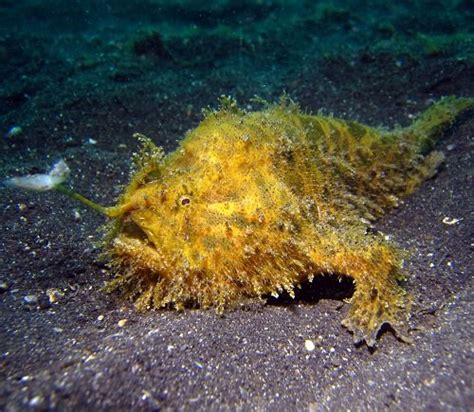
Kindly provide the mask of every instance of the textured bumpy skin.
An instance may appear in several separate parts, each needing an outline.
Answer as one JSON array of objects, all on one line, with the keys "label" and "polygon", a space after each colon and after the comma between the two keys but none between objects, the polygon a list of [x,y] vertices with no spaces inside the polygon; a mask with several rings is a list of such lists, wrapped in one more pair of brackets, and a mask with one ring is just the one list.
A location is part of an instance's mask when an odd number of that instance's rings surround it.
[{"label": "textured bumpy skin", "polygon": [[144,137],[144,149],[136,158],[137,170],[117,206],[107,209],[112,218],[107,243],[107,252],[118,271],[118,277],[109,284],[109,289],[119,288],[134,298],[139,309],[168,306],[180,309],[188,306],[215,307],[220,311],[246,297],[276,296],[284,290],[292,297],[294,288],[318,275],[332,274],[352,276],[356,287],[348,317],[343,323],[354,335],[354,341],[375,345],[377,333],[383,323],[389,323],[400,338],[408,315],[410,299],[397,283],[402,277],[401,265],[403,253],[381,235],[368,230],[371,222],[433,175],[443,158],[442,153],[430,151],[442,129],[450,124],[461,111],[473,105],[473,99],[445,98],[431,107],[410,127],[393,131],[382,131],[351,121],[302,113],[295,104],[284,101],[258,112],[244,113],[229,99],[219,111],[209,113],[197,128],[187,134],[176,151],[166,156]]}]

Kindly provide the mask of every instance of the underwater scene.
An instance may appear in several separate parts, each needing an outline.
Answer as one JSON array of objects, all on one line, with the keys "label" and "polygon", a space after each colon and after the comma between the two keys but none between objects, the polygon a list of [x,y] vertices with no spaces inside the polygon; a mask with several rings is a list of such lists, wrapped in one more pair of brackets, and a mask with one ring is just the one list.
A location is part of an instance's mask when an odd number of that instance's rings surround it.
[{"label": "underwater scene", "polygon": [[474,4],[466,0],[399,1],[323,0],[319,1],[261,0],[172,1],[158,0],[0,0],[0,26],[0,411],[71,411],[468,411],[474,409],[473,362],[474,328],[472,242],[474,95]]}]

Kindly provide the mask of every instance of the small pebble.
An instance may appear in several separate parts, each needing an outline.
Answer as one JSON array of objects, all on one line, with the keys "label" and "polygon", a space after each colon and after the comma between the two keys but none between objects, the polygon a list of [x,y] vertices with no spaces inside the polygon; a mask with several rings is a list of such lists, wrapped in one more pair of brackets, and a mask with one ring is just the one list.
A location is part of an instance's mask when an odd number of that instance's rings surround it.
[{"label": "small pebble", "polygon": [[0,282],[0,293],[5,292],[7,289],[8,291],[8,284],[5,282]]},{"label": "small pebble", "polygon": [[64,297],[64,293],[60,292],[58,289],[54,288],[49,288],[51,289],[47,289],[46,293],[47,293],[49,300],[50,304],[57,303],[61,297]]},{"label": "small pebble", "polygon": [[306,340],[305,341],[305,347],[307,351],[311,352],[315,350],[315,345],[313,341],[308,339]]},{"label": "small pebble", "polygon": [[28,296],[24,296],[24,301],[29,304],[36,304],[38,301],[38,297],[35,295],[26,295]]},{"label": "small pebble", "polygon": [[43,403],[43,397],[38,395],[38,396],[33,397],[30,401],[29,404],[30,407],[36,407]]},{"label": "small pebble", "polygon": [[123,327],[127,324],[128,320],[126,319],[121,319],[120,321],[119,319],[118,325],[119,327]]},{"label": "small pebble", "polygon": [[102,321],[103,321],[105,317],[103,316],[105,315],[99,315],[97,318],[97,320],[101,322]]},{"label": "small pebble", "polygon": [[10,128],[6,135],[7,138],[12,138],[20,135],[24,132],[23,131],[22,127],[18,126],[14,126]]}]

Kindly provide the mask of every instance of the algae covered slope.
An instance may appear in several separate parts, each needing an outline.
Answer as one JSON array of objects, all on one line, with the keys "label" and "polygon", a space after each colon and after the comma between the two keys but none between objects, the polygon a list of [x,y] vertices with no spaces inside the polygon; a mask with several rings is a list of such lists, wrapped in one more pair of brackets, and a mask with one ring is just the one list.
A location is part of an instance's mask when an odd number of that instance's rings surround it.
[{"label": "algae covered slope", "polygon": [[187,306],[216,307],[219,311],[245,297],[260,297],[285,291],[291,295],[295,287],[317,275],[330,273],[352,277],[356,285],[349,316],[343,323],[353,332],[356,343],[365,340],[371,347],[382,324],[389,323],[400,336],[409,310],[409,299],[396,282],[402,278],[401,265],[403,253],[383,237],[368,230],[370,222],[415,189],[422,181],[433,174],[442,160],[442,154],[429,151],[444,127],[450,124],[459,112],[474,104],[470,99],[446,98],[432,106],[410,127],[394,131],[381,131],[355,122],[304,114],[292,102],[271,106],[260,112],[245,113],[229,100],[219,111],[210,113],[195,130],[189,132],[176,151],[166,156],[148,140],[137,160],[138,169],[117,206],[107,211],[114,220],[110,227],[107,250],[120,275],[108,287],[119,287],[135,298],[138,309],[171,305],[179,309]]}]

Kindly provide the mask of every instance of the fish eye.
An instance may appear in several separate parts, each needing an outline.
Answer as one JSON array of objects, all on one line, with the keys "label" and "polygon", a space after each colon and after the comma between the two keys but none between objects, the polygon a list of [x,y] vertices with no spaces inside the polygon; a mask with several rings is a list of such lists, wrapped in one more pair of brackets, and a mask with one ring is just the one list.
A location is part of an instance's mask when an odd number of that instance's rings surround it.
[{"label": "fish eye", "polygon": [[191,202],[191,200],[189,196],[184,195],[183,197],[182,195],[179,201],[182,206],[186,206],[190,204]]}]

